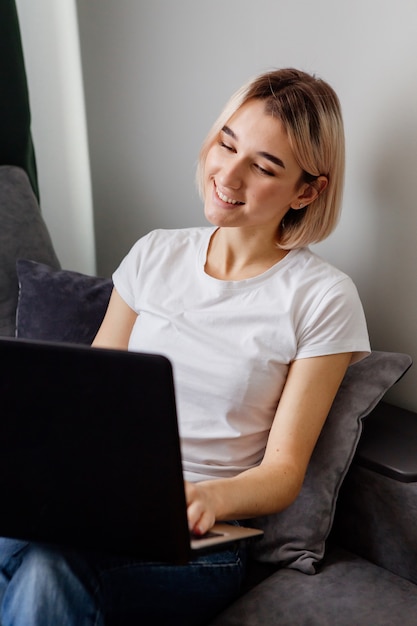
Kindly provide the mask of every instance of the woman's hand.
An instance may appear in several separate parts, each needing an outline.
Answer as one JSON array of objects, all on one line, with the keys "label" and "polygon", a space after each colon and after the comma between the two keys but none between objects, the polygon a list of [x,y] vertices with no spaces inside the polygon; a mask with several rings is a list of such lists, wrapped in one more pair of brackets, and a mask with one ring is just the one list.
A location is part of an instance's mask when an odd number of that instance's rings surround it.
[{"label": "woman's hand", "polygon": [[214,500],[209,490],[204,488],[204,483],[193,483],[185,481],[185,492],[186,496],[188,521],[190,532],[201,535],[207,532],[214,524],[216,520]]}]

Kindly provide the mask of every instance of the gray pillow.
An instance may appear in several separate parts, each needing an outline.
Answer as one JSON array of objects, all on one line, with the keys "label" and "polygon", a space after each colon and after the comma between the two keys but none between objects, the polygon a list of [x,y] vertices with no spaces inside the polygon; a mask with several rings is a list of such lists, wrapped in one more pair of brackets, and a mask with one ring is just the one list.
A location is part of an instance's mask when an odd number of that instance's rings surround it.
[{"label": "gray pillow", "polygon": [[339,489],[352,461],[362,430],[362,419],[369,414],[391,386],[408,370],[412,362],[411,357],[405,354],[374,351],[364,359],[349,367],[335,399],[312,456],[301,492],[293,504],[281,513],[255,519],[250,522],[256,527],[264,529],[265,535],[261,540],[254,543],[251,548],[252,556],[259,561],[266,562],[299,570],[307,574],[314,574],[316,565],[322,560],[325,550],[325,543],[332,526]]},{"label": "gray pillow", "polygon": [[17,262],[17,273],[19,280],[19,295],[16,320],[16,337],[38,340],[86,344],[91,344],[104,316],[113,286],[111,280],[66,270],[56,270],[47,265],[20,258]]},{"label": "gray pillow", "polygon": [[18,293],[18,280],[16,274],[16,259],[24,257],[48,264],[56,268],[60,268],[49,234],[30,184],[27,174],[20,167],[10,166],[0,166],[0,336],[13,336],[15,332],[15,322]]}]

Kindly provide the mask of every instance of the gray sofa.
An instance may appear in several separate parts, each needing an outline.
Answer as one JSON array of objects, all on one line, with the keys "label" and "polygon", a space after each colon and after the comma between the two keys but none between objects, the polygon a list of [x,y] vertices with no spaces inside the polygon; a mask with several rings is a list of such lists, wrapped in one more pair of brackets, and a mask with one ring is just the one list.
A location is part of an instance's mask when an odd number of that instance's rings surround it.
[{"label": "gray sofa", "polygon": [[213,622],[211,626],[265,626],[269,624],[283,626],[410,626],[417,624],[417,524],[417,414],[380,402],[365,420],[363,433],[354,458],[339,493],[334,524],[327,543],[326,552],[314,575],[307,575],[299,570],[286,567],[278,567],[239,599]]},{"label": "gray sofa", "polygon": [[[417,622],[417,541],[415,520],[417,515],[417,415],[383,403],[384,394],[411,366],[409,355],[389,352],[372,352],[370,356],[348,369],[311,460],[303,488],[295,503],[281,514],[251,521],[265,530],[264,538],[251,544],[249,570],[243,593],[230,607],[210,621],[211,626],[349,626],[414,626]],[[17,166],[2,166],[0,170],[0,335],[89,344],[102,320],[112,286],[110,280],[61,269],[37,202],[26,173]]]}]

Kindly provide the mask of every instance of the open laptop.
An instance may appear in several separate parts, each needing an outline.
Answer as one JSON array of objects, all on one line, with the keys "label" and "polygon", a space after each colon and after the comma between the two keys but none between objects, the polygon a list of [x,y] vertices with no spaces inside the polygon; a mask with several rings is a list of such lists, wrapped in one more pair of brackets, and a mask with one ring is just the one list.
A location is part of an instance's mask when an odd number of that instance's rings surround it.
[{"label": "open laptop", "polygon": [[172,368],[168,359],[163,356],[8,338],[1,338],[0,347],[0,536],[19,538],[166,562],[187,562],[196,551],[220,549],[237,540],[261,535],[262,531],[225,524],[215,526],[206,538],[191,538],[188,530]]}]

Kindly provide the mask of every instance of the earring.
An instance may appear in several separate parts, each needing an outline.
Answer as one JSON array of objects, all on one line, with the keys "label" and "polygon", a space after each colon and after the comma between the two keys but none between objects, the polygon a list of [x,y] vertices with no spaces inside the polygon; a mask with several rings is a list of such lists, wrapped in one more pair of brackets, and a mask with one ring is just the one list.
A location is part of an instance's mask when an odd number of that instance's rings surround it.
[{"label": "earring", "polygon": [[304,208],[304,204],[300,202],[299,204],[299,208],[301,209]]}]

